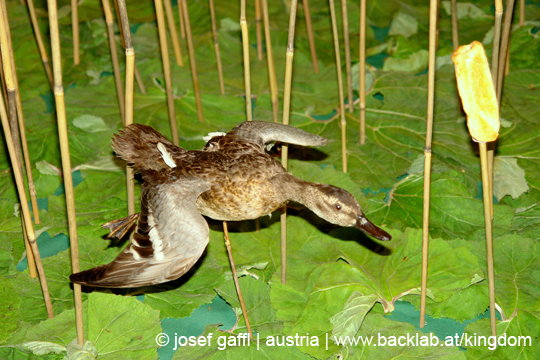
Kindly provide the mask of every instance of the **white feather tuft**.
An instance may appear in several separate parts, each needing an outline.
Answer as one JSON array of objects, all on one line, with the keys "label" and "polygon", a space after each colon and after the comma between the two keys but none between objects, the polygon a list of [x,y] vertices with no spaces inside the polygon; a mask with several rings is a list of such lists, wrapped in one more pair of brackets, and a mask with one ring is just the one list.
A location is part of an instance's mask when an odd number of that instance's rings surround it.
[{"label": "white feather tuft", "polygon": [[202,138],[206,142],[210,141],[213,137],[222,136],[226,135],[227,134],[223,132],[212,132]]},{"label": "white feather tuft", "polygon": [[163,159],[168,166],[172,168],[176,168],[176,164],[167,150],[164,145],[160,142],[159,142],[157,146],[161,154]]}]

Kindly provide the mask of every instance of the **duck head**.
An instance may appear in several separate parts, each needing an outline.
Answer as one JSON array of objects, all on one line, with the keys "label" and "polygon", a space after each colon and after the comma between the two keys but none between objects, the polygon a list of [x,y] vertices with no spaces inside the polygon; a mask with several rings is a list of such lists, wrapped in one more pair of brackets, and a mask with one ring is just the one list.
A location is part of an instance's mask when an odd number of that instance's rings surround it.
[{"label": "duck head", "polygon": [[304,192],[311,198],[303,204],[308,207],[320,217],[334,224],[346,227],[355,227],[367,234],[377,239],[384,241],[388,241],[392,239],[388,233],[376,226],[367,219],[361,209],[360,205],[350,193],[343,189],[331,185],[310,183],[311,191]]}]

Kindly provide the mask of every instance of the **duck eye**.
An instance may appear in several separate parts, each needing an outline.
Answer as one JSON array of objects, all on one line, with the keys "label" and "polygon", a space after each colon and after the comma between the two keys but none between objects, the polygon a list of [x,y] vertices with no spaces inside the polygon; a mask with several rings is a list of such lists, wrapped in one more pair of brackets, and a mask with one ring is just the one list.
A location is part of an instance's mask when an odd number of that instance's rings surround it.
[{"label": "duck eye", "polygon": [[340,211],[341,209],[341,205],[337,204],[335,204],[334,207],[336,211]]}]

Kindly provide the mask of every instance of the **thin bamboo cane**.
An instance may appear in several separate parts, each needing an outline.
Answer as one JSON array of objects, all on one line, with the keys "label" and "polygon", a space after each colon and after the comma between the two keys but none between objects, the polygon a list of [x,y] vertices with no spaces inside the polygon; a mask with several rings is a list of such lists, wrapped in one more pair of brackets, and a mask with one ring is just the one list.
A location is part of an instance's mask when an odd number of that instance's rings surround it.
[{"label": "thin bamboo cane", "polygon": [[260,0],[255,0],[255,9],[256,27],[257,49],[258,60],[262,61],[263,57],[262,41],[261,22],[261,5]]},{"label": "thin bamboo cane", "polygon": [[177,65],[184,66],[180,45],[178,37],[172,9],[171,0],[164,0],[165,10],[166,10],[167,22],[172,43]]},{"label": "thin bamboo cane", "polygon": [[12,74],[10,74],[12,83],[13,88],[16,102],[16,117],[18,120],[18,128],[16,123],[12,124],[12,130],[16,135],[15,148],[19,157],[19,164],[23,164],[20,154],[21,148],[19,140],[19,135],[22,145],[22,150],[27,176],[29,192],[31,201],[34,218],[34,223],[39,224],[40,222],[35,185],[33,179],[31,164],[26,135],[26,130],[20,95],[15,63],[9,25],[6,3],[2,2],[8,44],[9,60]]},{"label": "thin bamboo cane", "polygon": [[487,144],[483,142],[479,143],[483,189],[485,226],[486,236],[486,250],[488,277],[490,312],[491,336],[497,336],[496,327],[495,288],[494,278],[493,251],[492,226],[492,218],[490,210],[492,198],[489,187],[488,157],[487,156]]},{"label": "thin bamboo cane", "polygon": [[513,12],[514,4],[514,0],[508,0],[506,7],[506,14],[504,24],[500,49],[499,54],[498,74],[497,81],[497,86],[496,90],[498,102],[500,103],[501,96],[504,79],[504,74],[506,62],[507,52],[509,43],[511,28],[511,24]]},{"label": "thin bamboo cane", "polygon": [[[53,65],[54,83],[54,92],[57,118],[60,146],[67,209],[70,243],[72,266],[72,273],[80,272],[79,263],[76,218],[74,196],[67,127],[61,65],[60,43],[57,12],[57,5],[56,0],[48,0],[48,7],[50,30]],[[82,346],[84,339],[84,333],[82,307],[81,286],[77,284],[73,284],[74,290],[75,312],[76,317],[77,339],[79,345]]]},{"label": "thin bamboo cane", "polygon": [[[124,40],[126,59],[126,84],[125,103],[126,107],[125,126],[132,124],[134,111],[133,106],[134,84],[135,54],[132,43],[131,34],[129,26],[129,22],[125,0],[118,0],[116,1],[119,17],[120,27],[124,35]],[[135,198],[134,183],[133,168],[126,166],[126,182],[128,206],[128,215],[132,215],[136,212],[135,207]]]},{"label": "thin bamboo cane", "polygon": [[27,260],[30,278],[37,278],[38,275],[35,260],[33,253],[32,247],[29,241],[24,219],[21,216],[21,222],[23,231],[23,235]]},{"label": "thin bamboo cane", "polygon": [[186,35],[185,34],[185,28],[183,15],[183,11],[182,7],[180,3],[178,3],[179,20],[179,24],[181,32],[181,37],[184,39]]},{"label": "thin bamboo cane", "polygon": [[238,280],[238,278],[232,252],[231,245],[228,233],[228,229],[226,221],[223,222],[224,235],[225,243],[229,258],[230,261],[233,278],[237,292],[242,311],[246,325],[246,327],[250,335],[251,339],[253,339],[253,334],[249,320],[248,315],[243,298],[240,286]]},{"label": "thin bamboo cane", "polygon": [[420,321],[419,327],[423,328],[425,324],[426,290],[427,290],[428,270],[429,244],[429,229],[430,197],[431,175],[432,139],[433,125],[434,103],[435,73],[435,61],[437,38],[438,14],[438,0],[430,0],[429,43],[428,78],[427,124],[426,129],[426,140],[424,154],[425,158],[424,167],[424,187],[423,210],[422,257],[422,271],[421,294]]},{"label": "thin bamboo cane", "polygon": [[246,18],[246,0],[241,0],[240,5],[241,14],[240,17],[240,22],[242,37],[243,55],[244,69],[245,91],[246,111],[247,117],[247,121],[251,121],[252,119],[251,89],[250,74],[250,64],[249,47],[248,30]]},{"label": "thin bamboo cane", "polygon": [[265,32],[265,41],[266,47],[270,89],[272,106],[273,114],[273,120],[276,124],[278,121],[279,108],[278,93],[277,82],[271,40],[270,26],[268,10],[267,0],[262,0],[262,8],[264,24]]},{"label": "thin bamboo cane", "polygon": [[50,84],[51,88],[53,87],[53,79],[51,67],[48,58],[47,53],[44,46],[36,16],[34,7],[33,0],[28,0],[27,3],[29,11],[31,21],[38,46],[39,51],[41,56],[43,65],[48,79]]},{"label": "thin bamboo cane", "polygon": [[192,78],[196,102],[198,118],[200,122],[204,121],[202,105],[201,97],[200,93],[196,62],[195,55],[195,51],[193,43],[189,14],[187,0],[180,0],[183,8],[182,11],[184,18],[184,22],[189,55]]},{"label": "thin bamboo cane", "polygon": [[173,141],[174,144],[178,146],[179,142],[175,108],[174,99],[172,89],[172,83],[168,48],[166,34],[163,11],[163,5],[161,0],[154,0],[158,29],[161,52],[164,75],[166,87],[168,110],[169,117]]},{"label": "thin bamboo cane", "polygon": [[[146,90],[137,66],[138,65],[134,64],[134,68],[135,78],[137,82],[139,88],[142,94],[146,94]],[[129,32],[129,36],[131,40],[131,35],[129,27],[125,30],[124,31],[123,26],[119,26],[120,38],[121,38],[122,46],[125,50],[126,48],[126,44],[124,34],[124,32]],[[115,6],[115,10],[117,17],[118,21],[120,22],[122,21],[118,4],[118,1],[113,1],[113,2]],[[128,24],[129,22],[127,16],[127,11],[126,13],[126,20]]]},{"label": "thin bamboo cane", "polygon": [[309,4],[309,0],[303,0],[304,15],[306,23],[306,28],[310,50],[314,71],[317,75],[319,73],[319,69],[314,38],[313,34],[311,18]]},{"label": "thin bamboo cane", "polygon": [[525,0],[520,0],[520,14],[519,23],[520,27],[524,25],[525,17]]},{"label": "thin bamboo cane", "polygon": [[[292,75],[294,52],[294,42],[296,18],[297,6],[297,0],[291,0],[287,47],[286,54],[285,82],[284,87],[283,121],[283,124],[289,125],[290,115],[290,105],[292,82]],[[286,255],[287,239],[287,211],[286,206],[284,206],[280,217],[281,235],[281,281],[284,285],[286,281],[287,259]],[[288,145],[283,143],[281,154],[282,165],[286,170],[288,167]]]},{"label": "thin bamboo cane", "polygon": [[453,50],[456,51],[459,46],[459,33],[458,26],[457,5],[457,0],[451,0],[451,12],[452,30],[452,34]]},{"label": "thin bamboo cane", "polygon": [[346,139],[346,124],[344,104],[343,83],[341,69],[341,64],[338,33],[335,10],[334,0],[329,0],[330,11],[334,44],[336,63],[338,85],[339,99],[340,104],[339,106],[341,118],[342,149],[342,160],[343,172],[346,173],[347,171]]},{"label": "thin bamboo cane", "polygon": [[342,18],[343,34],[345,50],[345,60],[347,80],[348,107],[350,113],[354,113],[354,104],[352,84],[351,59],[350,51],[349,28],[348,21],[347,0],[341,0]]},{"label": "thin bamboo cane", "polygon": [[116,93],[121,115],[122,123],[125,124],[125,104],[124,97],[123,88],[119,65],[115,39],[114,28],[114,24],[113,17],[110,5],[109,0],[102,0],[102,4],[104,11],[108,32],[109,42],[110,47],[111,59],[113,67],[113,71],[115,80]]},{"label": "thin bamboo cane", "polygon": [[212,31],[215,51],[220,85],[221,94],[223,95],[225,94],[224,83],[221,59],[219,47],[218,36],[215,18],[214,2],[213,0],[209,0],[210,13],[211,17]]},{"label": "thin bamboo cane", "polygon": [[71,0],[72,27],[73,47],[74,64],[77,65],[80,63],[80,47],[79,45],[80,41],[79,30],[78,7],[78,0]]},{"label": "thin bamboo cane", "polygon": [[359,87],[359,91],[360,129],[360,143],[361,145],[365,144],[365,119],[366,99],[365,80],[366,74],[365,70],[366,58],[366,44],[365,40],[366,32],[366,0],[360,0],[360,20],[359,27],[360,25],[359,38],[359,80],[360,82]]},{"label": "thin bamboo cane", "polygon": [[[46,307],[49,318],[54,316],[51,300],[45,275],[31,220],[30,210],[27,201],[22,172],[22,166],[18,160],[13,140],[11,135],[12,131],[8,122],[8,117],[4,103],[4,99],[0,98],[0,116],[15,179],[21,207],[22,211],[22,219],[24,223],[23,231],[27,233],[28,239],[31,249],[27,254],[32,252],[34,256],[35,264],[38,273]],[[13,82],[11,64],[9,60],[9,54],[8,39],[6,27],[4,6],[0,6],[0,44],[3,63],[4,74],[8,88],[13,88]],[[16,103],[13,91],[8,102],[10,109],[10,115],[12,123],[16,116]]]}]

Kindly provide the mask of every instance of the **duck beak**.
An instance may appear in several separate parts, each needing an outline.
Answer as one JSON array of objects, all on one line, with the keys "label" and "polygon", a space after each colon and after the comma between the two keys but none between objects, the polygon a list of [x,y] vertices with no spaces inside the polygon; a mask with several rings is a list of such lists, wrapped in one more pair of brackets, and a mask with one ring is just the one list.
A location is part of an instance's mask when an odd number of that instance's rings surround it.
[{"label": "duck beak", "polygon": [[357,215],[356,227],[360,230],[369,235],[375,238],[383,241],[387,241],[391,240],[391,236],[386,232],[376,226],[367,219],[364,215],[364,214]]}]

